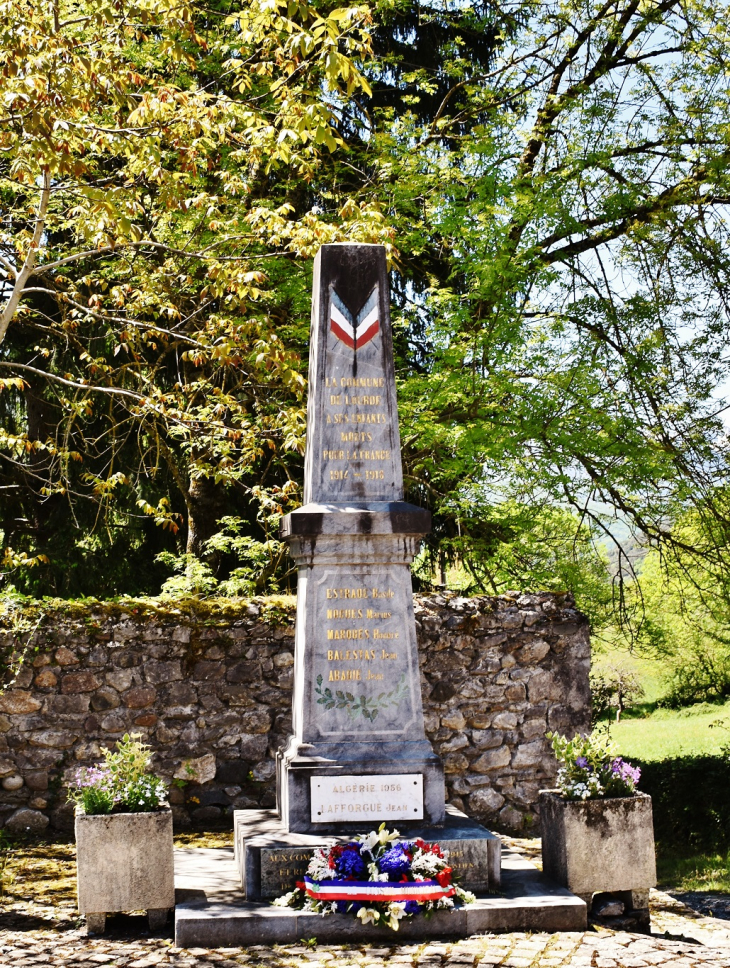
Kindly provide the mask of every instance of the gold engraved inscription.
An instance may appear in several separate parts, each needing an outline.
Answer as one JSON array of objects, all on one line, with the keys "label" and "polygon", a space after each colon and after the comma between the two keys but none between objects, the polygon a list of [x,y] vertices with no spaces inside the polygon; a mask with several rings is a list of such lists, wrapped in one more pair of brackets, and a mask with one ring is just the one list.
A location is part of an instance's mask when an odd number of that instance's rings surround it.
[{"label": "gold engraved inscription", "polygon": [[385,425],[391,423],[384,413],[359,413],[353,414],[341,413],[331,414],[327,414],[327,424],[343,425],[341,424],[371,425],[376,424]]},{"label": "gold engraved inscription", "polygon": [[365,394],[357,396],[352,396],[340,393],[341,394],[330,394],[330,406],[346,406],[350,405],[357,406],[380,406],[382,403],[382,395]]},{"label": "gold engraved inscription", "polygon": [[354,461],[378,461],[390,459],[391,452],[389,449],[381,450],[358,450],[330,449],[325,448],[322,452],[324,461],[337,461],[341,460]]},{"label": "gold engraved inscription", "polygon": [[[341,664],[353,662],[361,663],[396,661],[399,653],[383,648],[329,648],[326,652],[327,663],[337,664],[339,668],[329,668],[326,680],[332,683],[357,682],[383,682],[386,674],[370,668],[344,666]],[[326,587],[326,599],[343,601],[344,607],[327,607],[326,612],[327,619],[331,621],[341,620],[360,621],[364,618],[375,623],[392,619],[393,613],[389,611],[358,607],[354,602],[371,598],[380,600],[395,597],[393,589],[361,586],[354,588]],[[327,642],[369,642],[375,639],[399,639],[399,631],[386,632],[359,625],[353,628],[343,627],[331,627],[326,629]]]},{"label": "gold engraved inscription", "polygon": [[329,672],[329,682],[350,681],[361,681],[361,669],[337,669]]},{"label": "gold engraved inscription", "polygon": [[337,377],[325,377],[325,388],[374,388],[376,389],[385,387],[385,377],[343,377],[338,379]]}]

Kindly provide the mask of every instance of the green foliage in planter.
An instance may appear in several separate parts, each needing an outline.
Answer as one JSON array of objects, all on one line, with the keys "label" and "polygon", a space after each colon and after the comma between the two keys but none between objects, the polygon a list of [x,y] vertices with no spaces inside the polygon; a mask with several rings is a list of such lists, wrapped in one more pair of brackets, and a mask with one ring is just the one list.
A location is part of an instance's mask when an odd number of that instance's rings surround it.
[{"label": "green foliage in planter", "polygon": [[607,797],[623,797],[634,795],[641,771],[619,757],[607,734],[596,732],[586,737],[577,734],[572,740],[551,731],[545,735],[550,742],[559,765],[557,783],[561,795],[567,800],[583,800]]},{"label": "green foliage in planter", "polygon": [[109,814],[115,809],[119,812],[141,812],[157,810],[166,804],[166,790],[163,780],[149,772],[151,748],[140,741],[137,735],[125,734],[117,744],[116,751],[103,750],[104,764],[81,769],[77,772],[74,784],[69,789],[69,799],[89,815]]}]

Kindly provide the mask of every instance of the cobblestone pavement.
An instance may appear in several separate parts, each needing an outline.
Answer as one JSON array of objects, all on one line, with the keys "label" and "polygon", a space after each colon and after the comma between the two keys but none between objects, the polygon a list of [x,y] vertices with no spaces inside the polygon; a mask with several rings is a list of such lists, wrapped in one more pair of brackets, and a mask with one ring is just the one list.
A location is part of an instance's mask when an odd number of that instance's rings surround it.
[{"label": "cobblestone pavement", "polygon": [[254,966],[262,968],[294,968],[303,964],[308,968],[432,968],[653,968],[660,965],[675,968],[730,968],[730,922],[697,914],[672,896],[657,891],[652,893],[652,935],[637,934],[594,925],[589,931],[576,933],[483,935],[452,943],[398,945],[396,936],[392,947],[307,945],[222,949],[179,949],[174,947],[171,932],[149,935],[143,916],[116,916],[109,919],[107,935],[87,938],[82,922],[76,919],[71,904],[49,909],[18,903],[0,916],[0,967],[17,968],[52,966],[95,968],[155,968],[168,965],[183,968]]}]

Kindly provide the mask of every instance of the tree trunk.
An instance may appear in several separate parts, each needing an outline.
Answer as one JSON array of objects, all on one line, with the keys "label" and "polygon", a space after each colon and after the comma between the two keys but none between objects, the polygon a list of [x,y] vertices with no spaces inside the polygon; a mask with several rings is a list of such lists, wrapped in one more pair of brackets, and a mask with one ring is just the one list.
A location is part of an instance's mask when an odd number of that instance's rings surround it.
[{"label": "tree trunk", "polygon": [[[201,477],[192,478],[189,486],[187,506],[188,516],[188,526],[186,552],[200,558],[205,553],[205,543],[218,529],[218,522],[228,510],[224,485],[214,482],[211,478]],[[213,572],[217,571],[215,558],[213,563]]]}]

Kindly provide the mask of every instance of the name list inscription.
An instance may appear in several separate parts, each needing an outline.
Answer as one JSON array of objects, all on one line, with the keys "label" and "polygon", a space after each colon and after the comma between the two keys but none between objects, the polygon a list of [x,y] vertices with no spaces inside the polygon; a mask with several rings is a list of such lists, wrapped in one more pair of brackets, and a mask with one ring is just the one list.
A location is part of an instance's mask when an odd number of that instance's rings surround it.
[{"label": "name list inscription", "polygon": [[423,819],[423,778],[421,774],[394,774],[388,775],[336,776],[318,776],[310,778],[311,790],[311,819],[313,823],[326,823],[334,821],[377,821],[416,820]]},{"label": "name list inscription", "polygon": [[386,604],[397,596],[394,589],[364,585],[356,587],[324,587],[326,622],[324,633],[327,646],[324,652],[327,664],[327,675],[323,677],[328,682],[383,682],[387,676],[380,663],[392,663],[398,661],[401,633],[399,617]]}]

